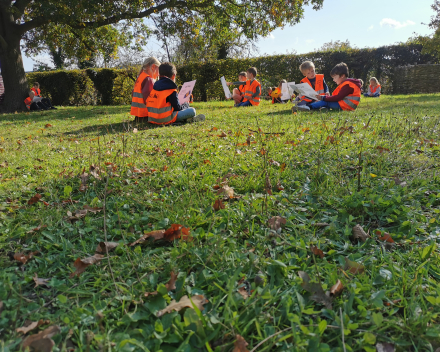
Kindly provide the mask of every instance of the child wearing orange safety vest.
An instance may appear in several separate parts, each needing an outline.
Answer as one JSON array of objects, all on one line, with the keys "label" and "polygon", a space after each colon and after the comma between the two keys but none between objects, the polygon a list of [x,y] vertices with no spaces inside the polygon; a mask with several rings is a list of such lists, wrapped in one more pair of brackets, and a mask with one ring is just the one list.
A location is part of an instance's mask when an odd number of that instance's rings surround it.
[{"label": "child wearing orange safety vest", "polygon": [[318,101],[313,103],[308,106],[296,106],[294,111],[317,110],[323,108],[337,110],[352,111],[356,109],[360,101],[361,91],[360,92],[361,82],[357,79],[348,78],[349,73],[348,66],[342,62],[338,64],[331,70],[330,74],[334,81],[338,86],[333,92],[332,96],[327,96],[317,95],[315,96]]},{"label": "child wearing orange safety vest", "polygon": [[246,78],[247,78],[246,82],[226,82],[227,86],[233,85],[244,86],[244,93],[243,100],[239,103],[234,105],[237,107],[255,106],[259,106],[261,95],[261,85],[255,78],[257,75],[257,69],[254,67],[250,67],[246,72]]},{"label": "child wearing orange safety vest", "polygon": [[175,82],[177,71],[175,66],[168,62],[164,62],[159,67],[159,80],[154,83],[153,89],[146,101],[146,106],[148,114],[148,122],[155,124],[164,125],[170,124],[176,122],[199,122],[205,120],[205,115],[196,115],[196,110],[191,107],[190,108],[188,103],[180,104],[177,92],[177,86]]},{"label": "child wearing orange safety vest", "polygon": [[281,100],[282,91],[281,93],[282,88],[282,84],[288,82],[284,79],[279,82],[279,86],[278,87],[273,89],[270,95],[272,98],[272,104],[281,103],[285,103],[286,101]]},{"label": "child wearing orange safety vest", "polygon": [[[307,83],[316,91],[318,95],[325,96],[329,96],[329,90],[324,78],[324,74],[315,74],[315,66],[313,62],[309,61],[306,61],[301,64],[299,68],[301,72],[305,77],[299,83]],[[311,104],[314,100],[309,97],[303,96],[298,96],[295,102],[297,106],[307,106]]]},{"label": "child wearing orange safety vest", "polygon": [[35,96],[36,97],[40,97],[41,95],[41,93],[40,86],[38,82],[34,82],[33,85],[34,86],[30,89],[34,92]]},{"label": "child wearing orange safety vest", "polygon": [[370,77],[370,83],[369,87],[368,92],[363,95],[366,97],[380,97],[381,93],[381,86],[378,81],[376,77],[372,77],[371,79]]},{"label": "child wearing orange safety vest", "polygon": [[[239,87],[233,89],[232,97],[234,101],[235,105],[235,106],[239,104],[243,101],[245,92],[245,85],[239,85]],[[238,76],[239,81],[237,82],[246,82],[247,78],[246,76],[246,72],[240,72]]]}]

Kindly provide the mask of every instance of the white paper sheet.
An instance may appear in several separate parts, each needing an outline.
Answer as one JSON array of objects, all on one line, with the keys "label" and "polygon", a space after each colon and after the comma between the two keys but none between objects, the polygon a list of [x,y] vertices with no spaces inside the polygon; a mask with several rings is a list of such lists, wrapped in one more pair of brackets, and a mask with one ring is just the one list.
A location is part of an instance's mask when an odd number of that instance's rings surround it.
[{"label": "white paper sheet", "polygon": [[226,81],[224,77],[223,75],[220,79],[224,90],[225,96],[227,99],[231,99],[232,97],[232,96],[226,83]]},{"label": "white paper sheet", "polygon": [[190,96],[191,95],[195,85],[196,81],[196,80],[192,81],[186,82],[182,85],[182,87],[178,95],[179,103],[182,104],[190,101]]},{"label": "white paper sheet", "polygon": [[43,99],[41,97],[37,97],[35,95],[32,101],[33,102],[39,102]]},{"label": "white paper sheet", "polygon": [[290,82],[286,83],[282,83],[281,96],[281,100],[290,100],[291,97],[293,93],[293,89],[289,86],[291,85],[295,85],[295,82]]},{"label": "white paper sheet", "polygon": [[309,84],[305,83],[301,83],[299,84],[292,84],[294,85],[289,84],[290,88],[291,87],[302,96],[303,95],[310,99],[317,100],[315,95],[319,95]]}]

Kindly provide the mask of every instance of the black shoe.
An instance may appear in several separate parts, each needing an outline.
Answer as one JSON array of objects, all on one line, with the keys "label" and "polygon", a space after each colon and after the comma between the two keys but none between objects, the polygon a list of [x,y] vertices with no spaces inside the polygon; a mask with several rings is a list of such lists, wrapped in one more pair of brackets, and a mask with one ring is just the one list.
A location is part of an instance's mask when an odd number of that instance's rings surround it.
[{"label": "black shoe", "polygon": [[51,109],[57,109],[57,108],[52,106],[52,107],[49,108]]}]

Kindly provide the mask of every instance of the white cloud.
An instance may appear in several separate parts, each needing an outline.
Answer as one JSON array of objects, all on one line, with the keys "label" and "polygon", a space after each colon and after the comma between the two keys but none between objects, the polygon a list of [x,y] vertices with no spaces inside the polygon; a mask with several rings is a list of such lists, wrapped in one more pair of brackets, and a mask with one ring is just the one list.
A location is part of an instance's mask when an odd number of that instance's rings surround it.
[{"label": "white cloud", "polygon": [[308,39],[304,41],[308,44],[310,44],[316,41],[313,39]]},{"label": "white cloud", "polygon": [[380,23],[380,25],[381,27],[386,26],[398,29],[415,24],[416,23],[410,20],[409,20],[402,22],[389,18],[383,18]]},{"label": "white cloud", "polygon": [[368,31],[370,31],[375,27],[372,25],[368,27]]}]

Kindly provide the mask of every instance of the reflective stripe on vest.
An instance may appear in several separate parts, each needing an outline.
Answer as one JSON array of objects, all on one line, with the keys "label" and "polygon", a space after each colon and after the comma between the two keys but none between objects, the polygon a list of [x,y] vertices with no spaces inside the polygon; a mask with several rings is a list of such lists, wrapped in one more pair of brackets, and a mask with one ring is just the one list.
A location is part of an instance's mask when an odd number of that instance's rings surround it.
[{"label": "reflective stripe on vest", "polygon": [[149,77],[150,76],[143,71],[141,73],[136,80],[132,94],[132,98],[131,109],[130,114],[139,117],[144,117],[148,116],[147,108],[144,102],[144,99],[142,93],[142,84],[147,77]]},{"label": "reflective stripe on vest", "polygon": [[338,86],[335,90],[332,95],[337,95],[342,88],[343,86],[348,85],[352,88],[353,88],[354,92],[351,94],[347,96],[342,100],[338,102],[342,110],[351,111],[355,110],[360,102],[360,98],[361,94],[360,89],[357,85],[353,83],[348,81],[344,81],[343,83]]},{"label": "reflective stripe on vest", "polygon": [[[315,85],[314,90],[316,91],[317,95],[325,95],[324,84],[324,75],[322,74],[316,74],[315,77]],[[299,82],[302,83],[308,83],[313,89],[313,86],[310,81],[307,77],[305,77]],[[300,99],[305,101],[307,102],[311,102],[314,100],[306,98],[305,96],[301,96]]]},{"label": "reflective stripe on vest", "polygon": [[[251,105],[258,106],[260,102],[261,89],[261,85],[258,81],[254,79],[253,81],[247,80],[246,83],[244,93],[244,97],[243,102],[250,101]],[[253,97],[253,96],[256,92],[257,87],[260,87],[260,95]]]},{"label": "reflective stripe on vest", "polygon": [[170,89],[161,91],[157,91],[153,89],[150,95],[147,99],[146,103],[148,114],[148,121],[155,124],[169,124],[175,121],[177,117],[178,112],[174,112],[174,110],[170,103],[165,101],[172,93],[176,91],[175,89]]}]

